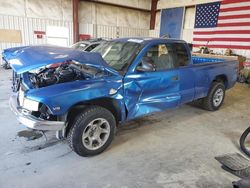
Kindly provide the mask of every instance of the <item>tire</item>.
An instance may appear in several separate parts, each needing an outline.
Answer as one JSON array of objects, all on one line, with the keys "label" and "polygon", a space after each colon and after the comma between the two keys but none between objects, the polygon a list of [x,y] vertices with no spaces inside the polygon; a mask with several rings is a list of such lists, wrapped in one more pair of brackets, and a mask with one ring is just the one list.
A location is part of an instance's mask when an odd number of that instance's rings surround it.
[{"label": "tire", "polygon": [[250,77],[247,81],[248,84],[250,84]]},{"label": "tire", "polygon": [[9,64],[10,63],[5,62],[3,65],[3,68],[6,70],[11,68]]},{"label": "tire", "polygon": [[6,70],[7,70],[7,64],[5,62],[2,67]]},{"label": "tire", "polygon": [[[202,107],[207,110],[211,111],[215,111],[219,109],[223,103],[224,102],[225,94],[225,87],[223,83],[221,82],[213,82],[211,87],[208,93],[207,97],[204,98],[202,102]],[[221,96],[221,98],[219,97],[216,99],[215,100],[216,96],[222,95]],[[218,93],[219,92],[221,93]],[[216,102],[217,101],[219,102]]]},{"label": "tire", "polygon": [[246,78],[241,74],[240,76],[239,74],[238,81],[240,83],[245,83],[246,82]]},{"label": "tire", "polygon": [[91,106],[84,109],[83,112],[79,113],[74,120],[68,135],[67,138],[69,146],[79,155],[84,157],[89,156],[93,156],[98,154],[104,151],[111,143],[114,137],[116,128],[116,122],[114,117],[112,113],[108,110],[102,107],[96,106]]},{"label": "tire", "polygon": [[240,138],[240,146],[242,151],[249,157],[250,157],[250,152],[245,146],[245,142],[248,135],[250,131],[250,127],[248,127],[243,133]]}]

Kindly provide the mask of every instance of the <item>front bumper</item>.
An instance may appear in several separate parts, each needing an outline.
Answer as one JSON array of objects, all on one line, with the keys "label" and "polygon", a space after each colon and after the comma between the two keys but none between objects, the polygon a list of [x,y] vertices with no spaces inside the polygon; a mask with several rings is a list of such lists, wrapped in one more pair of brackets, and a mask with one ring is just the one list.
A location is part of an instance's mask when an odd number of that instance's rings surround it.
[{"label": "front bumper", "polygon": [[65,123],[62,121],[50,121],[41,119],[29,114],[24,114],[24,113],[19,106],[18,108],[17,99],[17,95],[14,95],[10,97],[9,104],[11,109],[15,114],[17,117],[18,121],[27,127],[32,129],[39,130],[51,130],[56,131],[61,130],[65,127]]}]

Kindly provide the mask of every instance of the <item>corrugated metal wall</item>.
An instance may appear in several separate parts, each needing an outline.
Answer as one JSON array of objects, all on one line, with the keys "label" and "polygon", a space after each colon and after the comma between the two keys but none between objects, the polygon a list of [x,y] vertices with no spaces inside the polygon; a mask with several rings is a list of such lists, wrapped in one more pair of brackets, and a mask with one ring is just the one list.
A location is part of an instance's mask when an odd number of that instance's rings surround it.
[{"label": "corrugated metal wall", "polygon": [[65,27],[69,28],[70,38],[70,44],[72,44],[72,40],[73,26],[72,22],[68,21],[63,21],[46,19],[30,18],[24,17],[12,16],[0,15],[0,28],[3,29],[10,29],[21,30],[22,36],[22,43],[0,43],[0,50],[7,48],[12,47],[23,45],[45,44],[46,44],[46,36],[41,39],[37,39],[36,34],[35,36],[34,31],[46,31],[46,26],[58,26]]},{"label": "corrugated metal wall", "polygon": [[[15,16],[0,15],[0,29],[8,29],[21,30],[22,36],[22,43],[6,43],[0,42],[0,53],[4,49],[14,47],[27,45],[46,44],[46,38],[44,35],[42,39],[38,39],[34,32],[35,31],[46,31],[46,26],[54,26],[65,27],[69,28],[69,43],[72,44],[73,42],[73,23],[70,21],[64,21],[47,19],[31,18]],[[108,38],[129,37],[158,37],[158,31],[153,32],[147,29],[135,28],[121,27],[101,25],[87,24],[79,23],[79,29],[81,34],[89,34],[93,37],[104,37]]]},{"label": "corrugated metal wall", "polygon": [[96,38],[102,37],[111,38],[131,37],[158,37],[159,35],[159,31],[155,30],[153,31],[147,30],[149,29],[136,28],[124,27],[114,26],[100,25],[90,24],[80,23],[79,26],[79,30],[81,34],[88,34]]}]

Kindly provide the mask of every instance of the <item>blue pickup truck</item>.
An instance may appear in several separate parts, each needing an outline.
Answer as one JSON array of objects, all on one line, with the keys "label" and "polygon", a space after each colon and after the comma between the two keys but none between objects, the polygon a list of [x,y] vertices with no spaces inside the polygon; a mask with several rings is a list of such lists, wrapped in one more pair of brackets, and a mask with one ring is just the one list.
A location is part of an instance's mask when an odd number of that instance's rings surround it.
[{"label": "blue pickup truck", "polygon": [[186,103],[198,100],[202,103],[203,108],[212,111],[218,110],[222,104],[225,96],[225,90],[230,89],[236,83],[238,67],[238,62],[229,60],[212,58],[192,57],[188,46],[185,42],[180,40],[148,38],[125,38],[116,39],[102,43],[91,52],[83,52],[78,50],[53,46],[32,46],[9,49],[5,56],[17,76],[15,78],[15,92],[10,99],[10,106],[20,122],[29,128],[37,130],[53,130],[60,139],[67,138],[70,147],[78,154],[82,156],[89,156],[98,154],[105,150],[112,142],[117,125],[124,122],[138,117],[176,107]]}]

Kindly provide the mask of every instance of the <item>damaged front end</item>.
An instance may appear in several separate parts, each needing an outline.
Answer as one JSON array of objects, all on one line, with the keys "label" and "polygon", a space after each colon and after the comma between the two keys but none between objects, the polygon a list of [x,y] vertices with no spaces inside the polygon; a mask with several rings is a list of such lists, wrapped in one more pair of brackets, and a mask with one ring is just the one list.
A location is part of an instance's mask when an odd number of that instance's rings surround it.
[{"label": "damaged front end", "polygon": [[[62,111],[58,101],[66,103],[72,99],[70,98],[67,99],[65,92],[69,94],[71,89],[73,93],[84,87],[78,82],[83,81],[87,81],[104,77],[117,73],[109,67],[98,53],[88,53],[66,48],[46,46],[33,46],[29,47],[19,48],[8,55],[8,61],[13,70],[13,88],[14,94],[9,101],[11,110],[15,113],[19,122],[29,128],[37,130],[52,130],[59,131],[65,129],[66,118],[65,111]],[[65,101],[62,101],[58,98],[62,96],[55,97],[60,93],[65,95]],[[71,100],[73,104],[75,98]],[[47,94],[42,94],[44,92]]]},{"label": "damaged front end", "polygon": [[[64,121],[60,121],[55,119],[54,121],[48,116],[44,119],[41,117],[43,113],[35,110],[39,110],[39,103],[35,101],[30,101],[32,100],[25,99],[26,106],[20,106],[18,98],[20,98],[19,95],[21,93],[19,93],[11,96],[9,103],[11,109],[15,114],[17,117],[18,121],[27,127],[31,129],[38,130],[51,130],[58,131],[63,129],[65,125],[65,123]],[[36,112],[40,113],[40,118],[39,116],[34,114]],[[27,106],[30,110],[26,109]],[[42,109],[42,104],[41,107]],[[31,111],[34,110],[36,111]]]},{"label": "damaged front end", "polygon": [[31,90],[41,87],[45,87],[45,85],[41,85],[39,80],[34,81],[34,77],[38,76],[39,74],[28,72],[20,74],[16,74],[13,70],[13,84],[12,88],[14,93],[10,98],[9,103],[11,109],[15,114],[19,122],[31,129],[38,130],[55,130],[55,131],[63,129],[65,125],[64,121],[60,121],[59,116],[54,116],[49,108],[44,104],[38,101],[34,100],[28,98],[27,93]]},{"label": "damaged front end", "polygon": [[32,88],[39,88],[57,84],[62,83],[75,81],[80,80],[86,80],[101,77],[105,75],[105,72],[92,67],[87,66],[74,61],[67,61],[65,62],[57,63],[46,66],[29,72],[24,74],[28,79],[30,83]]}]

